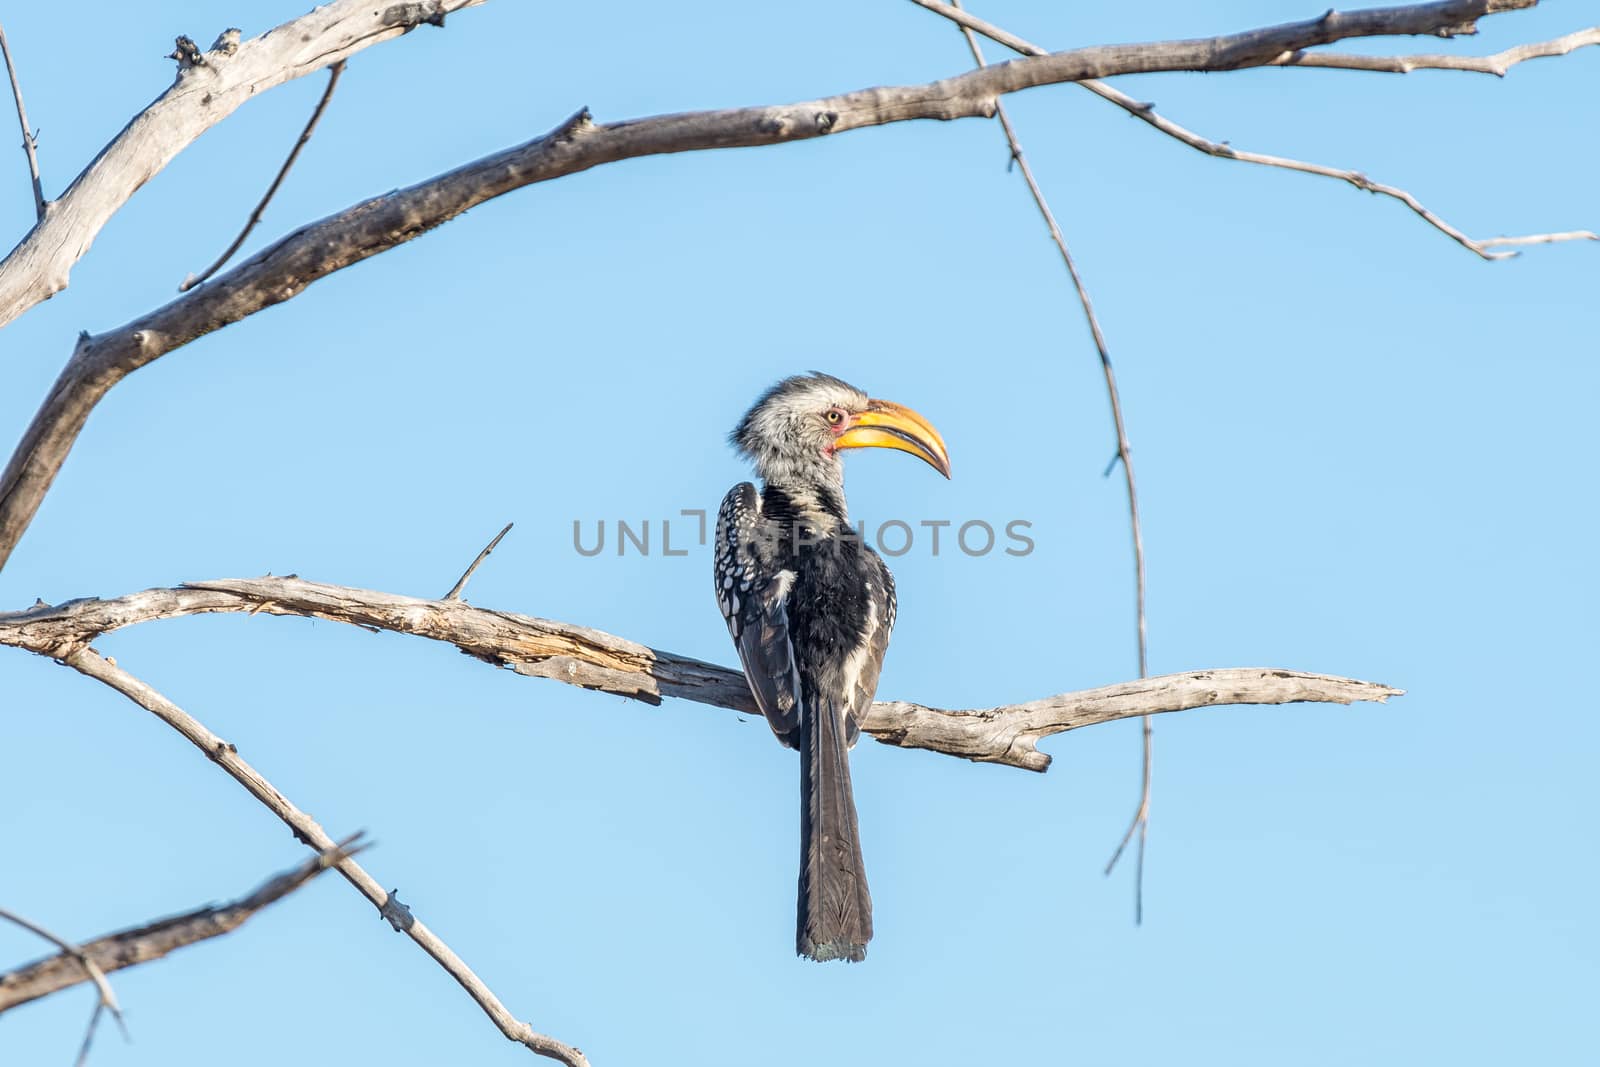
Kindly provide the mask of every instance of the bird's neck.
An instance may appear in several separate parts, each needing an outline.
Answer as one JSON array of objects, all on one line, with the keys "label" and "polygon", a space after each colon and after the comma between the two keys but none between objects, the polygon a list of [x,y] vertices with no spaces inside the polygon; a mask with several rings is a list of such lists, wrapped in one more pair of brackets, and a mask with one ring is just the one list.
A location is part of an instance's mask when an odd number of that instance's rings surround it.
[{"label": "bird's neck", "polygon": [[819,535],[830,535],[838,530],[849,526],[847,507],[842,487],[814,481],[788,481],[766,480],[763,488],[762,515],[789,527],[800,527]]}]

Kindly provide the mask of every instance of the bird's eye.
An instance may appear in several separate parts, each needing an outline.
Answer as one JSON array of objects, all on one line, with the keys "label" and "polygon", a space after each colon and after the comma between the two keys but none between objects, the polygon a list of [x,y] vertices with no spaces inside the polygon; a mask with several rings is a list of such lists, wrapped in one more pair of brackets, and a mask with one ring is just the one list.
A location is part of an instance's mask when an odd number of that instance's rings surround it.
[{"label": "bird's eye", "polygon": [[836,409],[829,409],[825,414],[825,420],[831,425],[838,425],[844,418],[842,411]]}]

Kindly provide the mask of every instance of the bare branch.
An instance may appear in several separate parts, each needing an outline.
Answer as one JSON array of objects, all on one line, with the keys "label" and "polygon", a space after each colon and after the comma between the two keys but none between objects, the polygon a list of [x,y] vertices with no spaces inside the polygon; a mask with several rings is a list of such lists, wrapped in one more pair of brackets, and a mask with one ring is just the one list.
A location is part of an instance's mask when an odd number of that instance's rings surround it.
[{"label": "bare branch", "polygon": [[48,204],[43,194],[42,185],[36,154],[36,140],[28,120],[19,80],[4,31],[0,25],[0,54],[3,58],[9,77],[23,140],[22,144],[27,160],[36,207],[37,219],[42,220],[46,215]]},{"label": "bare branch", "polygon": [[1483,73],[1504,77],[1511,67],[1532,59],[1563,56],[1581,48],[1600,45],[1600,27],[1590,27],[1547,41],[1518,45],[1489,56],[1457,56],[1438,54],[1395,56],[1371,56],[1339,53],[1297,51],[1278,58],[1270,65],[1344,69],[1375,72],[1404,73],[1427,69]]},{"label": "bare branch", "polygon": [[[1518,253],[1491,251],[1495,246],[1537,244],[1582,239],[1600,240],[1600,236],[1586,230],[1505,238],[1474,239],[1433,213],[1406,190],[1374,181],[1360,172],[1271,155],[1244,151],[1208,139],[1156,113],[1152,104],[1140,101],[1096,79],[1080,79],[1080,85],[1164,133],[1197,150],[1214,157],[1291,170],[1344,181],[1364,191],[1389,197],[1406,205],[1422,219],[1470,251],[1486,260],[1509,259]],[[933,0],[911,0],[918,5],[954,21],[966,31],[975,32],[1024,55],[1037,57],[1051,55],[1044,49],[952,5]],[[1401,57],[1422,60],[1451,57]],[[1295,53],[1310,56],[1316,53]]]},{"label": "bare branch", "polygon": [[[998,66],[925,86],[867,90],[785,108],[749,108],[673,116],[603,128],[615,136],[591,142],[590,160],[565,172],[639,155],[784,142],[908,119],[989,116],[996,96],[1038,86],[1121,74],[1181,70],[1226,70],[1265,65],[1288,53],[1349,38],[1425,34],[1444,36],[1472,32],[1479,16],[1534,6],[1538,0],[1438,0],[1434,2],[1348,12],[1329,11],[1318,18],[1212,38],[1085,48]],[[66,286],[69,270],[120,204],[208,127],[221,120],[250,95],[328,65],[356,51],[481,0],[428,0],[379,8],[349,0],[337,1],[241,45],[231,57],[205,52],[201,62],[180,69],[178,83],[133,121],[72,185],[51,214],[0,265],[0,326]]]},{"label": "bare branch", "polygon": [[[1351,37],[1398,34],[1467,32],[1482,14],[1534,5],[1537,0],[1443,0],[1433,3],[1346,13],[1330,11],[1318,19],[1207,39],[1132,45],[1100,46],[1011,61],[925,85],[870,89],[793,105],[685,113],[596,126],[582,110],[543,137],[464,165],[434,179],[374,198],[298,230],[229,271],[167,305],[102,335],[84,335],[0,476],[0,568],[23,534],[95,404],[126,375],[193,340],[291,298],[322,277],[414,238],[479,204],[516,189],[621,160],[666,153],[777,144],[911,119],[993,116],[999,96],[1026,88],[1118,74],[1172,70],[1226,70],[1260,64],[1291,50]],[[0,321],[5,321],[6,274],[17,253],[0,266]],[[64,212],[52,211],[48,225]]]},{"label": "bare branch", "polygon": [[236,253],[261,219],[264,212],[312,135],[329,102],[346,67],[346,60],[340,60],[329,68],[330,76],[326,87],[303,130],[268,189],[255,208],[243,228],[234,240],[215,261],[198,276],[190,275],[179,287],[179,292],[185,292],[210,278]]},{"label": "bare branch", "polygon": [[[81,946],[62,938],[43,927],[8,910],[0,908],[0,918],[31,932],[61,949],[63,954],[58,959],[70,961],[67,965],[75,976],[72,982],[93,981],[97,990],[97,1001],[87,1025],[77,1061],[81,1067],[91,1046],[103,1011],[111,1012],[126,1041],[129,1035],[120,1007],[103,969]],[[4,990],[3,979],[0,979],[0,996]]]},{"label": "bare branch", "polygon": [[61,953],[0,974],[0,1013],[89,980],[82,969],[85,962],[97,972],[96,983],[103,982],[105,973],[163,958],[176,949],[231,932],[262,909],[301,887],[326,869],[365,846],[355,846],[359,834],[289,871],[276,875],[245,896],[227,904],[207,906],[136,927],[117,931],[76,947],[50,938],[65,947]]},{"label": "bare branch", "polygon": [[466,585],[477,569],[511,530],[514,524],[508,522],[498,534],[484,547],[462,575],[442,599],[447,601],[460,600]]},{"label": "bare branch", "polygon": [[[746,681],[739,671],[653,648],[586,627],[472,606],[460,600],[430,600],[282,577],[229,579],[147,590],[114,599],[87,599],[0,615],[0,643],[67,662],[101,634],[142,622],[212,613],[269,614],[313,618],[392,631],[449,643],[480,660],[530,676],[548,678],[657,705],[667,696],[751,714],[757,712]],[[900,701],[877,702],[862,728],[882,743],[1038,771],[1046,770],[1051,758],[1036,749],[1039,739],[1069,730],[1130,717],[1229,704],[1382,701],[1403,691],[1375,683],[1271,668],[1232,668],[1159,676],[999,707],[949,710]]]},{"label": "bare branch", "polygon": [[138,115],[97,155],[28,235],[0,263],[0,327],[67,286],[71,268],[86,252],[107,221],[140,188],[205,131],[261,92],[332,65],[363,49],[404,34],[424,23],[441,24],[445,15],[484,2],[480,0],[426,0],[377,4],[351,0],[336,0],[250,40],[229,46],[225,35],[211,51],[199,52],[180,66],[175,84]]},{"label": "bare branch", "polygon": [[[153,688],[83,644],[60,657],[62,663],[117,690],[179,732],[282,821],[305,843],[323,854],[338,847],[319,824],[291,802],[237,754],[237,750]],[[349,856],[331,864],[346,880],[368,899],[396,929],[405,933],[452,977],[491,1019],[503,1035],[537,1053],[573,1067],[589,1067],[581,1051],[538,1032],[514,1016],[462,959]]]},{"label": "bare branch", "polygon": [[[1003,103],[997,105],[996,113],[1011,152],[1074,285],[1102,366],[1117,442],[1117,454],[1125,475],[1135,567],[1136,641],[1139,678],[1148,677],[1146,593],[1146,565],[1134,469],[1116,379],[1106,340],[1091,300],[1063,234],[1026,157]],[[1151,799],[1153,746],[1153,726],[1149,716],[1141,717],[1142,752],[1141,793],[1132,822],[1107,867],[1108,875],[1137,827],[1140,831],[1139,862],[1135,885],[1136,923],[1142,922],[1143,862]],[[975,62],[980,69],[987,65],[980,45],[972,27],[958,24]],[[961,12],[959,0],[954,0],[954,11]]]}]

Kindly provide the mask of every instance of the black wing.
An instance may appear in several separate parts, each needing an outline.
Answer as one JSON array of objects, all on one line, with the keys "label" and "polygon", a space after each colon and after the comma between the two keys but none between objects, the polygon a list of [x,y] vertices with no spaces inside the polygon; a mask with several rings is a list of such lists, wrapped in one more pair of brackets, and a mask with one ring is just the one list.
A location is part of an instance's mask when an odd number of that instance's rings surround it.
[{"label": "black wing", "polygon": [[789,748],[798,746],[800,719],[800,684],[790,637],[786,604],[794,573],[770,563],[770,553],[761,552],[760,534],[762,524],[760,496],[749,482],[738,484],[727,494],[719,510],[714,546],[714,575],[717,600],[739,654],[743,670],[758,705],[776,736]]}]

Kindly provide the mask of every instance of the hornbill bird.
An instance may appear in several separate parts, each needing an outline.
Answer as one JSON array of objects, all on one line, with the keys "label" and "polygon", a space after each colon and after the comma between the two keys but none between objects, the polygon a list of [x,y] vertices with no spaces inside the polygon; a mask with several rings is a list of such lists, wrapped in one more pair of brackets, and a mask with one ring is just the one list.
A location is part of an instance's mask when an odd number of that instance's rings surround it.
[{"label": "hornbill bird", "polygon": [[764,486],[759,494],[750,482],[737,485],[724,498],[718,514],[714,556],[716,594],[755,700],[780,742],[799,751],[801,770],[801,843],[796,952],[816,960],[862,960],[872,933],[871,904],[862,857],[847,754],[872,703],[896,610],[895,585],[886,565],[849,524],[843,487],[842,450],[865,447],[892,448],[917,456],[949,478],[949,460],[941,436],[921,415],[897,404],[875,399],[839,379],[818,372],[784,379],[763,394],[730,435],[730,443],[754,464]]}]

